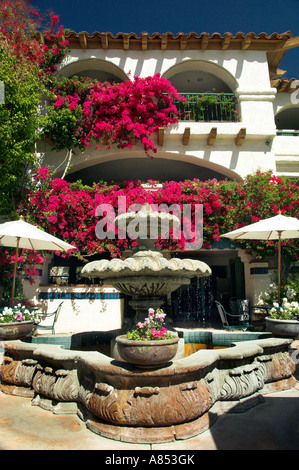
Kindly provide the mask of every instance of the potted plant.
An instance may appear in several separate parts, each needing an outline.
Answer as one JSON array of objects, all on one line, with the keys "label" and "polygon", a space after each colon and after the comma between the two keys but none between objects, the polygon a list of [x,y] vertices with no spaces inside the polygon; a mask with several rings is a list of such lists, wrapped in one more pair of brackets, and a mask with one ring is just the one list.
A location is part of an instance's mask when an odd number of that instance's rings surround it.
[{"label": "potted plant", "polygon": [[151,308],[148,311],[148,317],[142,322],[138,322],[135,329],[129,332],[125,335],[118,336],[116,339],[117,349],[120,356],[125,361],[141,367],[158,367],[172,360],[177,351],[179,338],[176,334],[171,332],[164,326],[166,314],[160,309],[155,310]]},{"label": "potted plant", "polygon": [[273,308],[269,312],[269,317],[266,317],[266,329],[277,335],[282,336],[293,338],[299,336],[299,303],[296,301],[289,302],[287,298],[283,298],[282,304],[280,305],[274,301]]},{"label": "potted plant", "polygon": [[27,336],[32,333],[35,322],[36,321],[35,312],[20,303],[16,306],[12,307],[4,307],[0,312],[0,340],[12,340],[19,339],[23,337]]}]

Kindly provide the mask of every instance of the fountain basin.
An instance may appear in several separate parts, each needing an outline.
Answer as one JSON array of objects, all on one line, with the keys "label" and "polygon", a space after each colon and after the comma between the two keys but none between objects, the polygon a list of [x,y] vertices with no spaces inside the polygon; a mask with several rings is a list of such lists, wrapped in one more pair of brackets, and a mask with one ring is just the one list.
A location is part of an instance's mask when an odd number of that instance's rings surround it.
[{"label": "fountain basin", "polygon": [[177,289],[182,285],[188,285],[191,278],[197,276],[199,277],[211,275],[211,269],[206,263],[197,260],[173,258],[167,260],[160,252],[148,250],[135,253],[133,256],[123,260],[119,259],[93,261],[85,265],[81,272],[82,276],[100,278],[112,285],[124,294],[136,297],[154,297],[167,295]]},{"label": "fountain basin", "polygon": [[165,442],[192,437],[207,429],[211,425],[210,412],[215,415],[231,410],[245,411],[249,407],[260,403],[263,394],[292,387],[296,382],[293,376],[295,365],[291,359],[288,349],[292,339],[269,338],[236,343],[232,348],[212,350],[202,350],[182,359],[175,360],[165,367],[149,370],[141,370],[133,365],[112,359],[98,352],[64,350],[60,346],[12,341],[3,342],[5,357],[0,369],[1,391],[12,394],[19,394],[33,398],[32,404],[38,405],[55,413],[76,413],[85,421],[88,428],[94,432],[112,439],[135,443]]}]

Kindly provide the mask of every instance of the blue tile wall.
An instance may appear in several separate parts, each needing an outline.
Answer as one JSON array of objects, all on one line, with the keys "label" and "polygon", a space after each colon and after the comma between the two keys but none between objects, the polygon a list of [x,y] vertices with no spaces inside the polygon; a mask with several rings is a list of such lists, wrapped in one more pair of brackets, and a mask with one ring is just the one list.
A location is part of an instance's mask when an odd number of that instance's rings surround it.
[{"label": "blue tile wall", "polygon": [[183,334],[184,342],[187,343],[200,343],[207,344],[212,342],[212,332],[206,331],[196,331],[192,330],[190,331],[184,331]]},{"label": "blue tile wall", "polygon": [[[33,343],[59,345],[66,349],[74,349],[90,345],[108,345],[113,338],[114,338],[121,332],[115,329],[115,331],[99,332],[86,332],[69,335],[62,335],[56,336],[54,335],[23,338],[23,341]],[[273,336],[269,333],[256,333],[252,332],[236,333],[219,333],[208,331],[182,331],[185,344],[186,343],[197,343],[208,344],[221,347],[224,346],[230,347],[232,343],[235,343],[241,341],[247,341],[264,338]]]},{"label": "blue tile wall", "polygon": [[219,332],[219,333],[208,331],[189,331],[184,331],[183,333],[184,343],[201,343],[206,344],[210,343],[214,346],[229,346],[233,343],[243,341],[248,341],[272,336],[271,333],[262,333],[246,332],[226,333]]},{"label": "blue tile wall", "polygon": [[69,335],[63,335],[55,336],[55,335],[31,337],[24,338],[22,341],[37,344],[48,344],[60,346],[66,349],[74,349],[83,347],[91,345],[110,345],[111,340],[115,338],[120,332],[116,330],[111,332],[87,332]]},{"label": "blue tile wall", "polygon": [[124,295],[120,293],[106,293],[84,292],[39,292],[39,300],[54,300],[58,299],[67,300],[117,300],[124,298]]}]

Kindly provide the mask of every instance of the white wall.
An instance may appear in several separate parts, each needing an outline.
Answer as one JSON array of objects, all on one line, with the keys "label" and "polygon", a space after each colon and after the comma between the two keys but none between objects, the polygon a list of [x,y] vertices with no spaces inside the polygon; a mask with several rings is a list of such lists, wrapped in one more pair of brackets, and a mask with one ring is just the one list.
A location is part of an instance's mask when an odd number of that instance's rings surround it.
[{"label": "white wall", "polygon": [[[277,135],[273,141],[273,150],[275,157],[275,171],[277,175],[284,175],[289,177],[298,178],[299,176],[299,135],[295,136]],[[292,93],[278,93],[274,102],[274,114],[277,115],[280,111],[289,109],[294,107],[298,108],[299,104],[292,103]],[[298,97],[298,93],[295,98]]]},{"label": "white wall", "polygon": [[[40,286],[37,291],[37,296],[41,293],[57,297],[62,296],[67,297],[67,294],[94,294],[101,294],[105,297],[102,299],[84,299],[80,298],[76,299],[66,298],[42,299],[38,301],[39,305],[38,313],[46,314],[54,312],[62,301],[63,303],[55,328],[55,334],[68,334],[89,331],[107,331],[121,328],[123,315],[123,299],[118,298],[118,291],[111,287],[81,286],[56,286]],[[40,325],[51,325],[51,317],[41,321]],[[51,334],[51,330],[47,330],[37,329],[37,334]]]},{"label": "white wall", "polygon": [[[171,158],[176,155],[200,166],[207,166],[226,175],[236,175],[242,178],[258,169],[275,171],[275,154],[271,147],[264,144],[269,138],[272,142],[276,132],[273,109],[273,102],[276,98],[276,89],[271,88],[265,51],[151,51],[133,51],[92,49],[94,50],[74,50],[74,55],[65,60],[58,74],[70,73],[70,65],[73,73],[84,66],[84,60],[88,60],[88,68],[90,68],[90,59],[95,60],[95,67],[98,67],[97,59],[104,60],[120,68],[122,74],[124,73],[132,78],[136,75],[144,77],[159,72],[168,79],[175,73],[190,68],[212,72],[228,83],[235,91],[239,101],[242,120],[237,123],[197,123],[185,121],[166,130],[163,147],[158,147],[157,158]],[[83,154],[78,151],[72,161],[72,171],[108,160],[128,157],[129,153],[115,148],[109,150],[89,148]],[[41,143],[39,150],[45,164],[51,164],[55,169],[65,157],[65,152],[53,152],[48,144]],[[246,140],[241,147],[236,146],[235,138],[241,128],[246,128]],[[207,146],[207,137],[212,127],[217,127],[217,139],[213,146]],[[182,135],[186,127],[191,127],[191,138],[188,146],[182,146]],[[129,155],[141,158],[145,156],[141,146],[136,146]]]}]

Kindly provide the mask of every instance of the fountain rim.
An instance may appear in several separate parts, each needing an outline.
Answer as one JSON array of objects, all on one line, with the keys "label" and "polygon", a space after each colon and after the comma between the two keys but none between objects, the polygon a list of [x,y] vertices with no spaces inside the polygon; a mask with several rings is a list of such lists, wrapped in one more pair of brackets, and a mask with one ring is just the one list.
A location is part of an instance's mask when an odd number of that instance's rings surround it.
[{"label": "fountain rim", "polygon": [[229,359],[241,359],[262,354],[265,349],[277,346],[285,345],[287,347],[291,344],[293,340],[286,338],[268,338],[264,339],[255,339],[233,343],[231,347],[224,349],[200,350],[187,357],[173,360],[168,366],[152,371],[143,371],[126,362],[117,360],[96,351],[90,351],[70,350],[64,349],[62,345],[56,344],[28,343],[21,340],[5,340],[1,341],[4,351],[15,351],[27,353],[31,351],[32,357],[44,357],[53,361],[61,362],[65,361],[68,362],[74,360],[77,364],[81,363],[95,369],[112,375],[113,376],[117,375],[132,378],[136,375],[136,370],[142,376],[150,376],[158,373],[160,377],[175,376],[192,372],[208,367],[219,361]]}]

